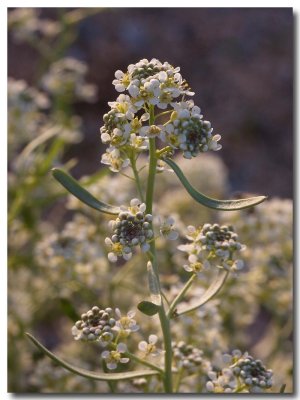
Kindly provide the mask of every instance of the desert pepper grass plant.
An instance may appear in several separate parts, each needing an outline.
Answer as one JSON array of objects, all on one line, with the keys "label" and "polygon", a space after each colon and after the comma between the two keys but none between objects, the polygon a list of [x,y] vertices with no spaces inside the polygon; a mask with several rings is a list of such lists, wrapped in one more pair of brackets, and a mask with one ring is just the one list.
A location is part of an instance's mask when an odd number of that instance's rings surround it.
[{"label": "desert pepper grass plant", "polygon": [[[113,85],[119,94],[115,101],[109,102],[110,109],[103,117],[104,125],[100,128],[101,140],[107,147],[100,161],[113,172],[128,178],[128,188],[135,184],[135,192],[127,204],[113,204],[105,201],[97,198],[61,169],[53,168],[53,177],[74,196],[87,206],[98,211],[102,230],[107,221],[106,238],[101,246],[105,249],[108,262],[119,267],[118,277],[114,277],[114,282],[121,282],[130,269],[135,268],[134,259],[138,255],[139,263],[143,264],[143,275],[148,284],[148,289],[143,289],[138,304],[132,304],[130,309],[123,309],[121,287],[118,294],[119,304],[114,309],[108,296],[106,304],[91,304],[70,329],[75,340],[94,343],[99,363],[104,372],[93,372],[71,365],[52,353],[28,332],[27,337],[41,350],[61,366],[73,373],[94,380],[107,381],[111,391],[115,391],[115,383],[124,380],[129,380],[144,393],[162,392],[178,394],[187,379],[193,379],[189,388],[189,393],[248,393],[269,391],[273,384],[273,373],[258,359],[237,349],[223,353],[211,347],[211,359],[201,346],[189,343],[189,335],[178,340],[174,332],[180,319],[187,321],[194,312],[204,312],[207,303],[213,303],[224,286],[229,275],[237,275],[244,266],[243,254],[247,247],[232,224],[210,222],[178,227],[176,217],[166,212],[168,203],[159,208],[159,199],[155,199],[155,184],[157,176],[174,173],[196,206],[204,207],[225,213],[251,208],[263,202],[267,198],[263,196],[231,200],[218,200],[207,196],[193,187],[174,158],[175,153],[189,162],[207,152],[221,150],[220,135],[214,133],[211,123],[204,119],[200,109],[191,98],[194,94],[178,68],[156,59],[142,59],[138,63],[129,65],[126,71],[116,71]],[[172,241],[172,248],[181,261],[181,269],[176,271],[178,278],[176,284],[183,279],[182,285],[172,288],[172,283],[167,282],[166,267],[160,257],[162,241]],[[153,327],[153,331],[143,328],[144,317],[149,319],[148,325]],[[132,338],[138,335],[141,340],[134,349]],[[169,257],[167,268],[177,268]],[[109,282],[95,282],[96,286],[109,284]],[[132,287],[141,285],[137,280]],[[218,356],[220,361],[211,360]],[[195,289],[191,298],[191,288]]]}]

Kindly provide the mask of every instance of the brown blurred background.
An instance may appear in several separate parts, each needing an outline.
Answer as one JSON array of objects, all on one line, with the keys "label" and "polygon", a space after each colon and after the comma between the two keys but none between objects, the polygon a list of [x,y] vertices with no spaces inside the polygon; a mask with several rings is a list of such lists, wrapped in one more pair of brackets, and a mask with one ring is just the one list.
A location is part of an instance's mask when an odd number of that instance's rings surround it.
[{"label": "brown blurred background", "polygon": [[[221,133],[223,148],[219,154],[228,167],[232,191],[244,191],[282,197],[292,197],[293,191],[293,49],[293,16],[291,8],[246,9],[236,8],[125,8],[105,9],[81,21],[76,39],[65,55],[72,56],[89,63],[89,81],[99,87],[99,98],[96,104],[76,103],[76,113],[82,117],[84,122],[85,137],[82,143],[73,146],[67,153],[66,158],[76,156],[79,162],[73,173],[78,177],[95,171],[101,167],[100,156],[102,152],[99,131],[103,115],[108,109],[107,103],[116,97],[112,82],[115,70],[120,69],[125,70],[128,64],[136,62],[142,58],[156,58],[181,67],[181,72],[195,92],[194,100],[201,108],[205,119],[211,120],[215,133]],[[9,34],[8,43],[8,74],[12,77],[26,80],[30,85],[35,83],[39,55],[33,48],[25,44],[16,43]],[[55,8],[41,8],[41,17],[56,19],[63,10]]]}]

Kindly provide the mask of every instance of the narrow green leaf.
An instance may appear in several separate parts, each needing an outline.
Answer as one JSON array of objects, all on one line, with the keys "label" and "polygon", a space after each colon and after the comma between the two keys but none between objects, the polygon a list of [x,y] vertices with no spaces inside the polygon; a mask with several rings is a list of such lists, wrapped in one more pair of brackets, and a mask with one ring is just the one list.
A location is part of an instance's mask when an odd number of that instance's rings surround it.
[{"label": "narrow green leaf", "polygon": [[279,393],[284,393],[286,388],[286,384],[283,384],[280,389]]},{"label": "narrow green leaf", "polygon": [[150,295],[152,302],[156,305],[160,306],[161,304],[161,300],[160,289],[158,281],[156,275],[155,275],[152,263],[149,261],[147,265],[148,284],[149,286]]},{"label": "narrow green leaf", "polygon": [[139,303],[137,307],[140,311],[146,315],[151,316],[152,316],[158,313],[160,308],[159,306],[151,302],[147,301],[143,301]]},{"label": "narrow green leaf", "polygon": [[265,196],[258,196],[249,198],[232,200],[219,200],[208,197],[196,190],[189,182],[181,170],[175,162],[169,158],[165,158],[164,161],[172,168],[183,185],[192,198],[201,204],[207,207],[223,211],[232,211],[247,208],[259,204],[268,198]]},{"label": "narrow green leaf", "polygon": [[210,299],[218,293],[224,284],[226,280],[229,273],[229,272],[224,270],[220,270],[214,281],[212,283],[200,298],[193,304],[185,308],[177,310],[176,315],[181,315],[193,311],[207,303]]},{"label": "narrow green leaf", "polygon": [[28,333],[24,333],[31,341],[37,347],[50,358],[59,364],[59,365],[73,373],[84,377],[90,379],[96,380],[111,381],[116,381],[135,378],[140,377],[153,375],[157,375],[159,371],[146,370],[142,370],[129,372],[117,373],[107,373],[91,372],[87,370],[73,366],[55,355],[46,348],[34,337]]},{"label": "narrow green leaf", "polygon": [[63,186],[72,194],[77,198],[90,207],[102,212],[109,214],[117,214],[120,212],[120,208],[105,203],[98,200],[85,189],[73,178],[62,170],[56,168],[52,168],[52,173],[55,179]]}]

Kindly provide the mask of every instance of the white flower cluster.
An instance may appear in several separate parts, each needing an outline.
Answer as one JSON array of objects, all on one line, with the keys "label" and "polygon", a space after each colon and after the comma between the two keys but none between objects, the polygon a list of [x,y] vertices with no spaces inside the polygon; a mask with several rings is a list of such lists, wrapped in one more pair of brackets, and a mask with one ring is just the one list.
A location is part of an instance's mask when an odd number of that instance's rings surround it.
[{"label": "white flower cluster", "polygon": [[235,253],[239,252],[245,249],[245,246],[238,241],[238,236],[234,231],[232,226],[214,224],[212,225],[208,223],[197,229],[193,226],[188,226],[188,235],[185,236],[193,243],[178,246],[178,249],[189,254],[188,258],[190,265],[184,265],[184,269],[189,272],[200,273],[204,269],[208,269],[211,265],[231,271],[234,271],[242,269],[244,264],[242,260],[235,258]]},{"label": "white flower cluster", "polygon": [[[195,95],[190,90],[187,83],[181,76],[179,67],[175,68],[167,62],[162,63],[156,59],[149,60],[143,59],[137,63],[129,65],[126,72],[116,71],[113,83],[117,92],[127,92],[121,94],[116,101],[108,103],[111,109],[103,118],[104,124],[100,129],[102,142],[110,145],[102,157],[102,163],[109,165],[112,172],[117,172],[129,165],[131,148],[138,152],[148,149],[148,138],[158,138],[173,148],[183,150],[183,156],[190,159],[200,153],[210,150],[218,150],[222,147],[218,143],[220,135],[212,135],[211,122],[202,120],[202,116],[199,107],[195,106],[193,100],[186,101],[185,96]],[[162,110],[172,108],[165,113],[172,114],[170,120],[163,125],[150,124],[146,125],[143,123],[149,120],[150,116],[149,111],[152,106]]]},{"label": "white flower cluster", "polygon": [[163,129],[160,138],[172,147],[181,149],[185,158],[190,159],[196,156],[201,152],[206,152],[209,150],[217,151],[223,147],[217,142],[221,139],[221,135],[212,135],[213,130],[209,121],[202,120],[201,109],[193,104],[195,103],[191,100],[186,102],[177,103],[173,105],[174,111],[171,116],[170,121]]},{"label": "white flower cluster", "polygon": [[48,98],[45,94],[30,86],[23,80],[16,80],[12,78],[8,78],[8,136],[9,152],[12,153],[14,149],[18,147],[37,136],[40,128],[45,126],[47,122],[47,119],[44,111],[50,107],[50,102]]},{"label": "white flower cluster", "polygon": [[113,82],[117,91],[120,92],[127,90],[132,98],[132,102],[136,107],[141,108],[146,103],[154,105],[161,109],[166,109],[168,105],[181,95],[193,95],[194,93],[189,90],[187,82],[181,76],[179,67],[175,68],[167,62],[162,63],[156,59],[152,59],[150,62],[146,59],[141,59],[138,63],[129,65],[125,73],[119,70],[115,74],[116,79]]},{"label": "white flower cluster", "polygon": [[83,62],[71,57],[65,57],[52,64],[51,65],[49,71],[44,76],[42,80],[42,87],[53,96],[59,96],[65,99],[69,102],[72,101],[81,100],[89,102],[94,102],[96,99],[97,89],[95,85],[86,83],[85,81],[88,68],[86,64]]},{"label": "white flower cluster", "polygon": [[81,315],[81,319],[76,322],[72,329],[72,334],[75,340],[90,341],[98,341],[104,347],[108,346],[109,350],[102,351],[101,357],[105,360],[108,369],[112,370],[117,368],[118,363],[128,363],[130,358],[122,357],[122,353],[127,352],[127,346],[123,343],[115,343],[121,338],[125,338],[129,336],[131,332],[135,332],[139,330],[139,326],[134,319],[135,311],[129,311],[126,315],[122,315],[119,309],[117,307],[114,312],[113,309],[109,307],[101,310],[98,306],[94,306],[92,309]]},{"label": "white flower cluster", "polygon": [[212,371],[208,372],[208,376],[210,379],[206,384],[206,388],[209,392],[220,393],[233,393],[231,392],[254,393],[259,392],[272,387],[273,383],[272,379],[273,373],[271,369],[266,369],[261,360],[256,360],[251,356],[247,352],[243,354],[240,350],[232,350],[232,354],[223,354],[223,362],[230,365],[224,368],[219,372]]},{"label": "white flower cluster", "polygon": [[148,251],[150,247],[148,241],[153,238],[153,231],[151,226],[152,218],[152,214],[145,214],[146,206],[137,199],[132,199],[129,208],[121,207],[122,210],[119,214],[116,220],[110,220],[110,226],[114,232],[111,238],[106,237],[105,243],[111,250],[108,255],[108,259],[112,262],[116,262],[118,257],[122,257],[126,260],[130,259],[132,255],[132,248],[139,244],[143,252]]}]

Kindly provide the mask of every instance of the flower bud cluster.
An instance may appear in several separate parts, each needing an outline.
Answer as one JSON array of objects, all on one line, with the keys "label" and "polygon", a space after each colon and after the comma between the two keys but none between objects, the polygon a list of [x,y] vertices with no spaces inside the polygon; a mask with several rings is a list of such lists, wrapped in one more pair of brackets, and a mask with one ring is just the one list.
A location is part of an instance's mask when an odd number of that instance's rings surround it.
[{"label": "flower bud cluster", "polygon": [[234,232],[234,228],[232,226],[213,224],[208,224],[208,223],[197,229],[193,226],[189,226],[188,229],[189,234],[186,237],[193,243],[178,246],[178,249],[188,253],[190,265],[185,265],[184,268],[188,271],[197,273],[213,265],[231,271],[240,270],[243,266],[243,261],[235,258],[236,254],[245,249],[245,246],[238,241],[238,235]]},{"label": "flower bud cluster", "polygon": [[[254,388],[258,387],[262,389],[266,389],[272,387],[272,378],[273,374],[272,370],[268,369],[263,365],[262,361],[258,359],[256,360],[251,356],[246,353],[245,354],[240,356],[240,357],[231,367],[235,376],[239,377],[249,388]],[[233,357],[233,360],[237,358],[238,357]]]},{"label": "flower bud cluster", "polygon": [[100,341],[104,346],[111,342],[114,336],[112,329],[116,324],[116,320],[113,316],[113,310],[110,308],[101,309],[95,305],[92,309],[81,315],[81,319],[76,322],[72,329],[72,334],[75,340],[90,341]]},{"label": "flower bud cluster", "polygon": [[162,134],[161,139],[166,142],[172,147],[181,149],[185,158],[190,159],[202,152],[206,152],[209,150],[217,151],[223,147],[217,142],[221,139],[221,135],[212,135],[213,129],[210,122],[202,119],[201,111],[199,107],[195,106],[193,101],[184,102],[173,104],[174,110],[171,116],[170,122],[165,126]]},{"label": "flower bud cluster", "polygon": [[271,388],[273,383],[272,380],[273,373],[271,369],[266,369],[261,360],[256,360],[251,356],[247,352],[243,354],[240,350],[233,350],[231,354],[223,354],[223,362],[228,365],[219,372],[211,371],[207,372],[210,379],[206,384],[207,391],[218,393],[222,392],[226,393],[239,392],[248,393],[259,392]]},{"label": "flower bud cluster", "polygon": [[140,203],[139,199],[133,199],[130,203],[130,207],[127,209],[123,207],[116,220],[110,221],[110,225],[113,231],[113,234],[111,238],[106,238],[105,241],[106,245],[110,247],[111,251],[108,255],[109,260],[113,262],[117,261],[117,258],[121,256],[126,260],[130,259],[132,255],[132,248],[139,245],[144,253],[150,249],[148,241],[153,238],[152,221],[152,214],[145,214],[146,206],[144,203]]},{"label": "flower bud cluster", "polygon": [[183,369],[189,372],[193,372],[201,365],[203,360],[202,358],[203,352],[189,344],[187,344],[183,341],[177,343],[172,341],[172,347],[174,356],[174,360],[175,360],[178,367]]}]

